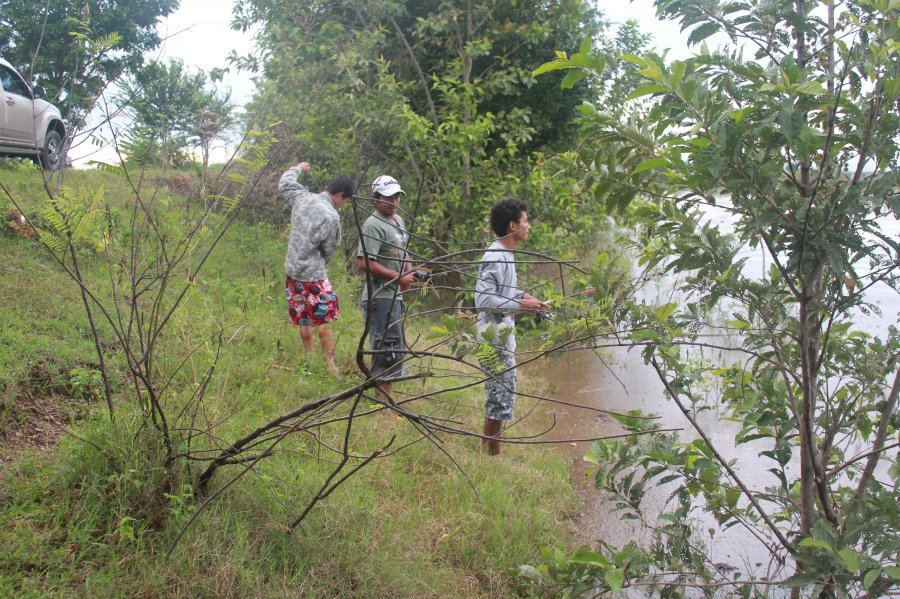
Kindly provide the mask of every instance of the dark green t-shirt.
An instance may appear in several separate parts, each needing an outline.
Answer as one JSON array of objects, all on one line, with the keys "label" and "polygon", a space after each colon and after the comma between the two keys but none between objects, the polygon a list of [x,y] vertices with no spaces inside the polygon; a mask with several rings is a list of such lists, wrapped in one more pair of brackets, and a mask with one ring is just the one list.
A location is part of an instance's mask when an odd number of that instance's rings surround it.
[{"label": "dark green t-shirt", "polygon": [[[409,260],[405,251],[408,235],[401,217],[395,214],[396,224],[389,221],[376,211],[365,222],[362,227],[362,235],[365,242],[365,248],[370,260],[375,260],[385,267],[402,273],[404,262]],[[395,283],[377,291],[387,280],[373,277],[375,298],[393,298],[397,284]],[[368,289],[364,283],[362,294],[362,301],[368,300]],[[358,249],[358,257],[364,257],[362,240]],[[403,296],[398,292],[396,296],[399,300]]]}]

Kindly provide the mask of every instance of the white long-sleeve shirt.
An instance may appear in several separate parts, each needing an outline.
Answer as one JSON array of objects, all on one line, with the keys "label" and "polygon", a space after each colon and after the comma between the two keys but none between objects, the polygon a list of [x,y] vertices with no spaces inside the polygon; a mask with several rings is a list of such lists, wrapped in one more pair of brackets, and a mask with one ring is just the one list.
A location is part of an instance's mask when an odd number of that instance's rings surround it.
[{"label": "white long-sleeve shirt", "polygon": [[[516,345],[513,330],[515,322],[511,313],[521,309],[520,300],[525,293],[517,287],[517,276],[513,253],[499,241],[495,241],[487,249],[481,260],[475,292],[475,305],[478,311],[478,327],[480,335],[491,324],[497,324],[499,336],[506,337],[504,345],[508,351],[515,351]],[[490,343],[497,344],[497,340],[485,339]]]}]

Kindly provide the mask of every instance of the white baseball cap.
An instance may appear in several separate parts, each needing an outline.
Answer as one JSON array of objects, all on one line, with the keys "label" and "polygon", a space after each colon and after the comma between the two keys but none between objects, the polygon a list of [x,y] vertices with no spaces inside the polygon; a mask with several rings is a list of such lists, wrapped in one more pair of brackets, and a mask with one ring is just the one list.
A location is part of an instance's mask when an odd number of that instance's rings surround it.
[{"label": "white baseball cap", "polygon": [[372,184],[372,192],[380,194],[382,196],[392,196],[398,193],[405,194],[396,179],[388,175],[382,175],[375,179]]}]

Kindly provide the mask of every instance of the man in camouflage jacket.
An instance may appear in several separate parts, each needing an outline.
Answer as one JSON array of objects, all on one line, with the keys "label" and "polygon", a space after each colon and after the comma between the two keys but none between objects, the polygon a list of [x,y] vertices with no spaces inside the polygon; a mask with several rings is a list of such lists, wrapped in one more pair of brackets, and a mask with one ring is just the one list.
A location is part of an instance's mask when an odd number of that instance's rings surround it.
[{"label": "man in camouflage jacket", "polygon": [[334,344],[332,331],[324,325],[339,317],[339,303],[325,268],[340,243],[341,233],[338,209],[351,200],[355,189],[355,182],[347,176],[339,175],[332,179],[322,193],[313,193],[299,181],[300,174],[310,169],[309,163],[302,162],[284,172],[279,183],[279,193],[291,206],[291,221],[287,253],[285,258],[286,296],[291,321],[300,328],[303,345],[307,352],[314,351],[313,328],[317,330],[326,365],[334,375],[338,372],[333,357]]}]

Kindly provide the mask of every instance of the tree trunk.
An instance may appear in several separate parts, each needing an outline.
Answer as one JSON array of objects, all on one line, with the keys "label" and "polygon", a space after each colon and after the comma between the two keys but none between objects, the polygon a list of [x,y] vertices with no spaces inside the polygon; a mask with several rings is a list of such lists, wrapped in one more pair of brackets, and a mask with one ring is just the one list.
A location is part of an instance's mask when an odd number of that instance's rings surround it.
[{"label": "tree trunk", "polygon": [[[473,11],[472,0],[468,0],[466,4],[466,33],[464,43],[460,43],[460,49],[462,60],[462,81],[466,85],[471,84],[471,73],[473,66],[473,60],[467,46],[470,41],[474,38],[473,19]],[[471,178],[472,166],[471,155],[467,153],[464,165],[464,178],[462,182],[462,198],[467,206],[471,200]],[[467,126],[471,124],[473,115],[470,107],[467,106],[464,112],[464,122]]]},{"label": "tree trunk", "polygon": [[866,488],[873,475],[883,449],[891,419],[897,406],[898,398],[900,394],[900,369],[895,375],[893,384],[884,410],[880,421],[873,448],[875,451],[868,459],[862,475],[861,475],[855,495],[856,501],[861,502],[865,494]]},{"label": "tree trunk", "polygon": [[[806,536],[810,535],[815,515],[814,468],[811,448],[814,442],[813,430],[815,391],[809,366],[814,363],[816,352],[811,349],[810,337],[816,335],[809,322],[809,300],[803,299],[800,305],[800,339],[802,359],[802,396],[799,427],[801,451],[800,532]],[[810,363],[810,356],[814,358]]]},{"label": "tree trunk", "polygon": [[801,458],[801,532],[809,536],[814,519],[815,500],[817,495],[825,516],[833,525],[837,525],[837,519],[831,504],[824,466],[816,444],[815,431],[815,421],[818,392],[819,351],[823,324],[820,301],[824,285],[825,255],[818,255],[814,266],[804,281],[800,303],[800,334],[802,397],[800,420]]}]

